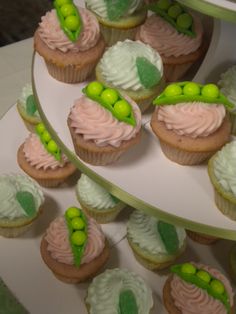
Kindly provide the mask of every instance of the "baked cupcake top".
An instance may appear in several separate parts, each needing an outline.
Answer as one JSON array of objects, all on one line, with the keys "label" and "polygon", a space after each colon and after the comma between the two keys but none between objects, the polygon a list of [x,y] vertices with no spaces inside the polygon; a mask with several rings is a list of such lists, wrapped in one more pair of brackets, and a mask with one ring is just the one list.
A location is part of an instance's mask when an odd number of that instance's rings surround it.
[{"label": "baked cupcake top", "polygon": [[152,293],[151,289],[147,286],[142,278],[134,273],[124,269],[110,269],[94,278],[88,289],[86,301],[90,309],[90,314],[107,314],[130,313],[145,314],[149,313],[153,305]]},{"label": "baked cupcake top", "polygon": [[18,99],[18,103],[22,106],[27,115],[38,118],[40,117],[36,106],[35,99],[33,94],[32,85],[28,83],[22,88],[22,89],[21,93]]},{"label": "baked cupcake top", "polygon": [[184,229],[179,227],[175,227],[172,225],[163,222],[152,216],[146,214],[136,209],[130,216],[127,226],[127,236],[133,243],[137,244],[140,248],[153,255],[160,255],[175,254],[179,248],[183,247],[186,239],[186,234]]},{"label": "baked cupcake top", "polygon": [[235,198],[236,196],[236,141],[232,141],[224,146],[221,150],[217,152],[212,160],[213,166],[213,170],[216,178],[219,184],[223,187],[224,191],[234,195]]},{"label": "baked cupcake top", "polygon": [[45,239],[48,244],[47,249],[53,258],[59,262],[70,265],[74,265],[78,267],[83,264],[90,263],[94,259],[101,254],[105,246],[105,237],[99,224],[94,219],[86,217],[81,210],[76,207],[69,207],[66,212],[65,215],[57,218],[52,222],[46,232]]},{"label": "baked cupcake top", "polygon": [[17,174],[0,175],[0,219],[6,219],[13,220],[19,218],[32,218],[37,215],[40,207],[44,203],[44,198],[43,193],[38,184],[34,180],[29,177],[25,175]]},{"label": "baked cupcake top", "polygon": [[230,109],[233,111],[235,111],[236,107],[236,67],[235,65],[231,67],[228,70],[222,74],[221,75],[220,82],[219,80],[218,84],[220,87],[221,92],[234,104],[234,108]]},{"label": "baked cupcake top", "polygon": [[[89,141],[93,141],[96,145],[101,147],[105,146],[110,145],[114,147],[119,147],[123,141],[127,141],[135,137],[141,128],[141,113],[139,108],[134,101],[128,98],[129,97],[124,97],[128,103],[132,110],[132,113],[135,119],[135,125],[130,124],[119,120],[113,115],[113,113],[104,107],[96,101],[91,99],[86,96],[83,96],[76,100],[75,99],[74,105],[71,109],[69,116],[70,123],[70,127],[74,128],[75,133],[83,136],[84,140]],[[113,93],[118,93],[112,89]]]},{"label": "baked cupcake top", "polygon": [[174,274],[170,284],[170,293],[173,299],[175,306],[184,314],[190,313],[195,314],[199,313],[204,314],[212,313],[217,314],[228,314],[233,305],[233,291],[227,278],[216,269],[212,267],[195,263],[187,263],[180,265],[174,265],[171,269]]},{"label": "baked cupcake top", "polygon": [[95,208],[98,210],[102,210],[115,207],[119,201],[119,200],[112,196],[108,191],[84,174],[81,174],[81,176],[77,183],[76,190],[82,202],[83,203],[90,207]]},{"label": "baked cupcake top", "polygon": [[86,51],[95,46],[100,38],[100,31],[98,22],[94,15],[90,12],[84,8],[80,8],[79,10],[83,24],[82,32],[80,34],[77,40],[74,42],[70,40],[61,27],[57,14],[55,9],[52,10],[46,13],[46,15],[41,18],[41,22],[39,24],[38,32],[41,39],[50,49],[54,50],[58,50],[64,53],[68,52],[72,52],[76,53],[82,51]]},{"label": "baked cupcake top", "polygon": [[161,58],[158,52],[156,51],[150,46],[138,41],[125,40],[125,41],[117,43],[106,51],[98,64],[98,68],[106,82],[120,89],[136,91],[151,88],[159,83],[163,74],[163,66]]},{"label": "baked cupcake top", "polygon": [[102,18],[114,20],[132,15],[133,13],[137,11],[143,6],[144,2],[143,0],[137,0],[117,1],[114,4],[114,1],[96,0],[85,0],[86,5],[88,9],[89,9]]}]

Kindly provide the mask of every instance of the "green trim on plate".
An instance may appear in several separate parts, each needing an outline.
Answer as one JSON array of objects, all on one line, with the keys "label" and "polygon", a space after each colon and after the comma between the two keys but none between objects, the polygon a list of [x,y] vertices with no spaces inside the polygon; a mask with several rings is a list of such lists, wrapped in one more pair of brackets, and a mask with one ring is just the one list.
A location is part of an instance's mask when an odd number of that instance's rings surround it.
[{"label": "green trim on plate", "polygon": [[233,11],[227,8],[222,7],[216,4],[210,3],[203,0],[178,0],[181,4],[207,15],[227,21],[236,23],[236,9]]},{"label": "green trim on plate", "polygon": [[211,235],[211,236],[223,238],[231,240],[236,240],[236,231],[230,231],[226,229],[219,228],[204,224],[196,223],[196,222],[167,213],[162,210],[147,203],[128,193],[104,178],[89,168],[89,166],[81,161],[75,153],[68,149],[58,136],[57,134],[47,119],[43,111],[38,97],[33,74],[34,62],[35,56],[34,52],[32,60],[32,68],[31,72],[32,76],[32,84],[33,90],[36,100],[38,110],[42,120],[53,139],[58,145],[61,149],[63,153],[67,155],[68,159],[82,172],[89,176],[93,180],[105,188],[108,192],[116,197],[125,203],[135,208],[143,211],[148,214],[156,217],[161,220],[168,222],[193,231]]}]

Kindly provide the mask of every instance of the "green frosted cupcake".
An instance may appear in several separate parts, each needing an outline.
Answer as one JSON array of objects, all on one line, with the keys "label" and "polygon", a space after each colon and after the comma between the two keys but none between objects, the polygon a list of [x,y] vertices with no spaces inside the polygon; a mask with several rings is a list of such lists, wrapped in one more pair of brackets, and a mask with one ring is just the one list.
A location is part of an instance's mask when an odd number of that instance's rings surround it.
[{"label": "green frosted cupcake", "polygon": [[103,314],[107,313],[118,314],[135,314],[133,313],[142,314],[150,314],[153,306],[152,292],[141,277],[129,270],[115,268],[117,269],[108,269],[103,273],[94,278],[88,289],[87,297],[85,299],[86,304],[89,314]]},{"label": "green frosted cupcake", "polygon": [[214,188],[215,196],[215,201],[216,205],[221,212],[232,220],[236,220],[236,141],[231,141],[233,142],[227,144],[210,159],[208,163],[208,173],[212,184]]},{"label": "green frosted cupcake", "polygon": [[104,54],[96,68],[96,74],[97,80],[104,84],[105,86],[118,89],[117,90],[121,93],[125,94],[134,100],[139,106],[141,111],[144,112],[149,106],[157,95],[159,95],[164,87],[163,68],[162,60],[159,54],[150,46],[139,41],[124,40],[109,48]]},{"label": "green frosted cupcake", "polygon": [[83,209],[89,216],[94,218],[97,222],[102,223],[107,223],[114,220],[119,213],[126,205],[110,194],[108,191],[85,175],[86,174],[81,174],[81,176],[77,183],[76,190],[77,197]]},{"label": "green frosted cupcake", "polygon": [[37,110],[36,103],[33,93],[31,84],[27,83],[23,88],[21,94],[18,99],[17,102],[17,108],[20,115],[25,125],[30,132],[35,132],[35,129],[34,131],[36,125],[41,122],[41,120],[39,114]]},{"label": "green frosted cupcake", "polygon": [[152,270],[164,269],[170,265],[184,252],[186,245],[186,234],[184,229],[172,225],[159,220],[157,218],[148,215],[136,209],[131,215],[127,227],[127,238],[130,245],[137,260],[145,267]]},{"label": "green frosted cupcake", "polygon": [[147,11],[144,6],[144,0],[134,0],[128,1],[120,0],[116,1],[110,0],[85,0],[86,7],[95,15],[99,22],[101,31],[108,46],[113,46],[116,42],[125,40],[126,39],[134,39],[140,25],[142,25],[146,19]]},{"label": "green frosted cupcake", "polygon": [[42,205],[44,201],[43,193],[36,182],[29,177],[24,175],[18,174],[12,174],[8,175],[1,175],[0,178],[0,235],[7,237],[16,237],[25,232],[30,228],[32,224],[38,217],[42,210]]}]

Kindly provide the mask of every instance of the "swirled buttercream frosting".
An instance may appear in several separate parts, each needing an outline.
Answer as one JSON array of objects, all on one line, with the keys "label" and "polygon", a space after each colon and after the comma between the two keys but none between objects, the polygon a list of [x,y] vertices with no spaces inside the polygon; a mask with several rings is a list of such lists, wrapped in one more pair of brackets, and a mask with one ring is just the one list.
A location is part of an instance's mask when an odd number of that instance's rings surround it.
[{"label": "swirled buttercream frosting", "polygon": [[[171,290],[170,292],[173,299],[176,307],[180,310],[182,314],[227,314],[227,311],[225,307],[219,300],[215,299],[211,296],[204,290],[192,284],[186,282],[176,275],[174,275],[171,284]],[[214,277],[219,280],[223,283],[229,295],[229,300],[231,307],[233,304],[233,292],[230,284],[227,278],[217,270],[208,266],[200,265],[199,267],[210,273]]]},{"label": "swirled buttercream frosting", "polygon": [[219,82],[218,83],[218,84],[220,87],[221,92],[235,105],[235,108],[232,110],[235,111],[236,107],[236,65],[235,65],[231,67],[224,73],[222,74]]},{"label": "swirled buttercream frosting", "polygon": [[163,70],[163,66],[161,58],[158,52],[156,51],[150,46],[138,41],[125,40],[116,44],[108,49],[104,54],[99,64],[99,68],[103,77],[105,81],[111,84],[117,88],[120,88],[124,90],[131,90],[136,91],[144,89],[140,81],[136,64],[136,57],[144,57],[157,68],[162,76]]},{"label": "swirled buttercream frosting", "polygon": [[[107,8],[107,4],[105,0],[85,0],[86,6],[89,9],[96,14],[102,18],[107,19],[108,17]],[[126,0],[130,2],[129,7],[129,8],[126,13],[123,17],[125,17],[131,15],[136,11],[140,9],[144,2],[143,0]]]},{"label": "swirled buttercream frosting", "polygon": [[121,292],[127,290],[131,290],[135,297],[138,309],[138,314],[148,314],[153,306],[152,292],[150,288],[146,285],[142,278],[134,273],[127,270],[121,269],[114,269],[108,270],[94,278],[91,284],[88,289],[88,294],[86,299],[86,303],[89,304],[90,310],[90,314],[120,314],[119,305],[119,297]]},{"label": "swirled buttercream frosting", "polygon": [[232,193],[236,198],[236,141],[232,141],[232,142],[225,145],[221,150],[217,152],[213,161],[213,165],[214,173],[218,181],[225,191]]},{"label": "swirled buttercream frosting", "polygon": [[[142,249],[154,255],[163,254],[168,254],[166,250],[165,246],[158,231],[157,225],[158,223],[158,219],[152,216],[147,215],[139,210],[135,210],[130,216],[127,226],[127,234],[129,238],[132,242],[136,244]],[[184,229],[176,227],[176,231],[179,241],[179,247],[182,247],[186,238],[186,234]]]},{"label": "swirled buttercream frosting", "polygon": [[98,41],[100,36],[100,32],[99,25],[94,15],[87,10],[80,7],[79,11],[83,22],[83,29],[78,39],[75,43],[69,39],[61,28],[55,9],[52,10],[46,13],[46,15],[41,18],[41,22],[38,29],[39,35],[41,39],[50,49],[55,50],[57,49],[64,53],[71,51],[71,52],[75,52],[84,51],[88,50],[96,45]]},{"label": "swirled buttercream frosting", "polygon": [[68,164],[68,160],[67,158],[63,153],[61,156],[61,160],[59,161],[55,159],[55,157],[46,150],[41,142],[39,137],[35,134],[31,133],[25,141],[24,143],[23,150],[25,158],[29,164],[33,167],[38,170],[42,169],[44,170],[51,169],[55,170],[59,168],[64,167],[67,162]]},{"label": "swirled buttercream frosting", "polygon": [[[33,95],[32,85],[28,83],[22,88],[22,90],[18,100],[21,106],[23,106],[24,110],[26,111],[27,98],[31,95]],[[34,114],[34,116],[40,117],[39,116],[39,114],[37,110],[36,110]]]},{"label": "swirled buttercream frosting", "polygon": [[225,117],[225,108],[223,105],[215,104],[207,104],[199,102],[195,102],[191,103],[181,103],[174,105],[162,106],[157,110],[158,120],[164,122],[167,129],[171,130],[177,134],[186,136],[194,138],[201,137],[206,137],[214,132],[221,126],[223,121]]},{"label": "swirled buttercream frosting", "polygon": [[203,28],[200,19],[194,16],[194,28],[196,33],[196,37],[191,37],[182,33],[180,33],[169,23],[159,16],[155,15],[151,15],[140,28],[139,35],[139,39],[145,43],[148,44],[158,51],[161,56],[168,57],[172,56],[177,57],[183,55],[187,55],[197,50],[200,46],[202,42]]},{"label": "swirled buttercream frosting", "polygon": [[[50,253],[52,257],[59,262],[71,265],[74,265],[74,258],[69,240],[69,233],[65,218],[63,217],[58,217],[52,222],[46,232],[45,238],[48,244],[47,249]],[[96,222],[93,218],[88,218],[88,237],[87,242],[83,256],[80,264],[85,264],[90,262],[102,253],[105,245],[105,238],[100,226]]]},{"label": "swirled buttercream frosting", "polygon": [[102,210],[110,208],[112,208],[117,205],[118,201],[118,200],[113,197],[108,191],[85,175],[86,174],[81,174],[81,176],[77,184],[77,191],[82,202],[86,205],[90,207],[95,208],[98,210]]},{"label": "swirled buttercream frosting", "polygon": [[42,192],[38,184],[34,180],[27,176],[18,174],[17,175],[12,174],[8,175],[0,175],[0,205],[1,203],[0,212],[0,219],[4,218],[12,220],[23,217],[27,217],[27,215],[17,200],[16,195],[19,192],[30,192],[33,196],[36,210],[38,211],[40,207],[44,201],[44,197]]},{"label": "swirled buttercream frosting", "polygon": [[141,113],[139,108],[132,100],[128,100],[132,107],[136,121],[136,125],[135,127],[127,123],[118,121],[115,117],[113,117],[112,113],[94,101],[90,99],[85,96],[83,96],[75,101],[74,105],[71,110],[69,117],[70,121],[70,126],[74,129],[75,133],[83,136],[84,140],[89,141],[89,140],[93,141],[96,145],[100,147],[110,145],[115,147],[119,147],[123,141],[127,141],[135,137],[139,131],[141,127]]}]

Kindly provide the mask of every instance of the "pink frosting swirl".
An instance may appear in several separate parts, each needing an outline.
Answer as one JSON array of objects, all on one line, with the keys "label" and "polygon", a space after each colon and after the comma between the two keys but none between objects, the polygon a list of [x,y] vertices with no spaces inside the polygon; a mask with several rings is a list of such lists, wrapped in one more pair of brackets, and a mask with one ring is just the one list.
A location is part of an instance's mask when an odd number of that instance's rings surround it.
[{"label": "pink frosting swirl", "polygon": [[[53,258],[59,262],[71,265],[75,264],[74,263],[74,258],[69,240],[69,234],[67,225],[64,217],[58,217],[52,222],[46,232],[45,238],[48,243],[47,248]],[[94,259],[101,254],[105,246],[105,237],[103,233],[99,224],[97,224],[95,220],[91,218],[88,218],[88,237],[86,246],[83,257],[82,256],[81,264],[86,264],[90,262]]]},{"label": "pink frosting swirl", "polygon": [[141,113],[139,108],[131,99],[127,99],[131,105],[133,109],[136,120],[136,126],[134,127],[126,123],[118,121],[111,113],[100,105],[86,97],[82,95],[82,97],[75,101],[75,103],[71,110],[69,117],[71,120],[71,127],[75,128],[75,133],[78,134],[83,135],[84,140],[90,140],[94,141],[97,146],[104,146],[111,145],[115,147],[119,147],[122,141],[127,141],[136,136],[141,127]]},{"label": "pink frosting swirl", "polygon": [[39,36],[48,47],[53,50],[57,49],[65,53],[69,51],[74,52],[85,51],[95,46],[98,41],[100,36],[100,32],[99,25],[94,15],[86,9],[81,8],[79,9],[83,24],[83,29],[78,39],[75,43],[69,39],[61,28],[56,12],[56,10],[52,10],[46,13],[46,15],[41,18],[41,23],[39,23]]},{"label": "pink frosting swirl", "polygon": [[194,29],[197,37],[191,37],[182,33],[177,32],[177,30],[169,23],[159,16],[155,15],[151,15],[141,27],[139,32],[140,40],[156,49],[162,56],[167,57],[173,56],[178,57],[182,55],[187,55],[197,50],[200,46],[202,41],[203,29],[201,22],[198,18],[194,16]]},{"label": "pink frosting swirl", "polygon": [[[171,284],[171,295],[177,308],[181,311],[182,314],[211,314],[227,314],[227,311],[224,305],[219,301],[210,296],[206,291],[186,282],[176,275],[174,275]],[[214,277],[219,280],[224,284],[225,288],[228,293],[231,307],[233,306],[233,291],[231,287],[230,283],[226,277],[217,270],[208,266],[198,265],[198,267],[203,269],[207,271]]]},{"label": "pink frosting swirl", "polygon": [[31,133],[25,141],[24,143],[23,150],[25,157],[25,158],[30,165],[34,167],[38,170],[42,168],[43,170],[60,168],[65,166],[65,164],[69,162],[67,158],[64,154],[61,155],[61,159],[60,161],[56,160],[54,156],[46,151],[38,136],[35,134]]},{"label": "pink frosting swirl", "polygon": [[208,104],[197,102],[191,103],[180,103],[175,105],[161,106],[160,107],[157,112],[158,116],[158,120],[164,122],[167,129],[174,131],[176,134],[188,136],[193,138],[200,137],[206,137],[211,134],[215,132],[221,125],[225,116],[225,108],[223,105],[215,104]]}]

